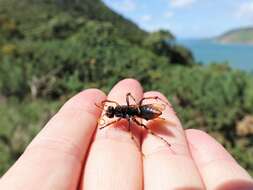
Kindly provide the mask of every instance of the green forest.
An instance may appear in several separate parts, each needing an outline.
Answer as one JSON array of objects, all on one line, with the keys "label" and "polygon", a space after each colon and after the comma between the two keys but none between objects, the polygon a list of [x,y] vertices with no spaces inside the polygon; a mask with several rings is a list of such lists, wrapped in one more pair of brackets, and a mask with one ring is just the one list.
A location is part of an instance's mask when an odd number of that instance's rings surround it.
[{"label": "green forest", "polygon": [[174,106],[185,128],[197,128],[208,132],[226,147],[240,163],[245,168],[253,175],[253,132],[250,128],[250,121],[252,127],[253,113],[253,74],[230,68],[227,64],[215,63],[203,66],[195,61],[190,51],[174,42],[175,37],[168,31],[163,30],[151,33],[142,30],[135,24],[109,9],[101,0],[0,0],[0,176],[13,164],[22,153],[27,145],[49,119],[69,97],[86,88],[95,87],[107,92],[118,80],[128,77],[136,78],[141,82],[145,90],[158,90],[165,94]]}]

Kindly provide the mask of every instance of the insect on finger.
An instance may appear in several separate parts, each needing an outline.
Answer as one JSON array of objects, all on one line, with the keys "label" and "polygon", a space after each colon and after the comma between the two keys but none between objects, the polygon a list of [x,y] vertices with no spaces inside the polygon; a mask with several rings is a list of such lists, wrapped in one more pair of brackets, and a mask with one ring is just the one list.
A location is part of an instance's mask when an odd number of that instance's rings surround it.
[{"label": "insect on finger", "polygon": [[[148,127],[137,120],[136,118],[144,119],[147,121],[156,119],[160,118],[159,116],[161,115],[163,110],[165,110],[166,106],[167,105],[171,106],[170,105],[169,103],[163,100],[157,96],[149,97],[145,97],[140,100],[138,104],[135,99],[132,95],[131,93],[127,93],[126,96],[126,101],[127,105],[121,105],[115,101],[109,100],[105,100],[101,102],[101,105],[105,106],[105,103],[112,103],[116,106],[112,106],[104,107],[103,108],[105,112],[103,116],[105,116],[108,118],[119,118],[99,128],[102,129],[111,125],[121,120],[122,119],[126,119],[128,122],[128,128],[131,133],[131,121],[135,122],[138,126],[144,127],[148,132],[164,141],[165,142],[170,146],[170,144],[163,138],[157,135],[151,131]],[[143,101],[148,99],[152,99],[159,100],[164,103],[160,104],[156,103],[150,104],[143,104]],[[135,104],[131,105],[130,104],[129,99],[131,98],[134,100]],[[103,107],[95,105],[101,109]]]}]

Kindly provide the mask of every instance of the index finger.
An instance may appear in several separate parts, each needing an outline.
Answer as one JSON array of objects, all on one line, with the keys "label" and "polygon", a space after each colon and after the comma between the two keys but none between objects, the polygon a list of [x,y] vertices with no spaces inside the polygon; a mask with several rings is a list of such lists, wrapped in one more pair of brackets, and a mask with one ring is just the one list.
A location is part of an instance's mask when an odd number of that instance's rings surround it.
[{"label": "index finger", "polygon": [[82,92],[71,98],[47,124],[27,148],[24,153],[14,165],[2,178],[0,182],[0,189],[17,189],[21,190],[34,189],[76,189],[77,183],[81,172],[82,164],[90,142],[93,133],[96,127],[97,118],[99,117],[100,112],[94,105],[95,102],[100,101],[106,97],[100,90],[90,89]]},{"label": "index finger", "polygon": [[[92,144],[87,160],[84,173],[82,189],[89,190],[119,190],[117,189],[126,190],[138,190],[142,189],[142,162],[140,150],[136,143],[140,140],[140,136],[136,132],[132,122],[130,130],[131,130],[135,133],[136,141],[131,138],[131,132],[127,130],[128,123],[123,118],[120,122],[110,125],[103,129],[98,129],[93,143]],[[137,101],[142,98],[143,92],[140,83],[132,79],[126,79],[117,83],[110,92],[108,96],[108,100],[116,101],[120,105],[126,105],[126,94],[130,92]],[[116,120],[119,118],[113,118],[110,120]],[[106,121],[106,123],[110,123],[110,121]]]}]

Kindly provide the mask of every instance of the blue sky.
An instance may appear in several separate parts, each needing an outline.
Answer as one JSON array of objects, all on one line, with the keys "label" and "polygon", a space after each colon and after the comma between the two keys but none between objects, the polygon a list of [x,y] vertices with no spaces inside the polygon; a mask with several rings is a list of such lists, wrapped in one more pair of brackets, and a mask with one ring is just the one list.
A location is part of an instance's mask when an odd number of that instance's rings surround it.
[{"label": "blue sky", "polygon": [[160,29],[168,29],[179,38],[199,38],[216,36],[230,29],[237,28],[237,27],[253,25],[253,0],[103,0],[109,7],[135,22],[142,28],[149,31],[154,31]]}]

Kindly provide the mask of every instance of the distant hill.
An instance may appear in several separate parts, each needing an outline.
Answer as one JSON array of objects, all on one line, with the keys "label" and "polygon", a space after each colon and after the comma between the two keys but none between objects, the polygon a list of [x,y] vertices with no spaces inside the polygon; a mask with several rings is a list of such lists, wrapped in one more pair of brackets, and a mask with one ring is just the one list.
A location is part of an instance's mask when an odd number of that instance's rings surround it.
[{"label": "distant hill", "polygon": [[24,0],[20,1],[14,0],[0,0],[0,15],[10,15],[10,19],[11,18],[15,20],[22,24],[27,23],[28,27],[35,25],[32,27],[36,27],[45,22],[46,24],[51,17],[62,14],[67,15],[71,15],[76,18],[80,17],[84,17],[88,20],[92,20],[102,22],[110,22],[114,27],[118,29],[120,35],[125,38],[132,42],[139,42],[143,39],[148,35],[146,31],[140,29],[136,24],[131,21],[124,18],[124,17],[110,9],[100,0]]},{"label": "distant hill", "polygon": [[[24,97],[30,94],[34,97],[38,97],[42,94],[46,94],[55,97],[60,96],[66,92],[75,90],[79,91],[83,83],[102,81],[122,69],[123,73],[127,71],[132,74],[142,68],[137,75],[140,79],[146,68],[164,64],[173,64],[190,65],[194,62],[190,51],[179,45],[167,43],[168,39],[172,39],[175,37],[168,31],[160,31],[149,33],[139,28],[136,24],[110,9],[100,0],[0,0],[0,92],[5,95],[16,95]],[[58,85],[53,88],[64,90],[56,93],[53,92],[51,87],[47,88],[48,84],[47,80],[56,80],[52,84]],[[8,75],[16,72],[8,72],[10,65],[15,68],[19,74]],[[7,78],[13,78],[13,84],[8,84]],[[133,65],[139,68],[129,71],[125,68],[133,68]],[[68,87],[62,77],[71,82]],[[74,86],[73,76],[78,83]],[[124,77],[130,77],[127,73]],[[120,68],[115,67],[116,63]],[[70,90],[69,87],[75,87]],[[24,84],[20,84],[21,80]],[[9,76],[4,76],[4,73]]]},{"label": "distant hill", "polygon": [[216,40],[222,43],[232,43],[249,44],[253,44],[253,27],[248,27],[246,28],[241,28],[232,30],[227,32],[216,38]]}]

